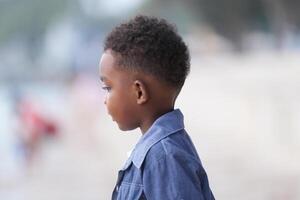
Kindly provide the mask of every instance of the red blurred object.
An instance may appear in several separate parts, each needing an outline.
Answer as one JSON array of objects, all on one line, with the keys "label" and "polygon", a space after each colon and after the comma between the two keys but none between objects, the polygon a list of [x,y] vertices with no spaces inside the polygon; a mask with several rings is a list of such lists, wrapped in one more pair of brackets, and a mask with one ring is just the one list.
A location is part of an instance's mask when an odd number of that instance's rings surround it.
[{"label": "red blurred object", "polygon": [[20,136],[23,144],[27,162],[28,166],[31,164],[33,159],[38,152],[39,147],[43,140],[49,137],[54,137],[58,135],[58,128],[56,123],[48,118],[44,116],[35,108],[33,103],[24,99],[18,103],[18,109],[20,124],[21,131],[20,132]]},{"label": "red blurred object", "polygon": [[20,117],[22,122],[26,129],[28,129],[30,133],[29,133],[33,138],[38,137],[42,135],[47,135],[54,136],[58,133],[56,124],[50,120],[44,117],[38,112],[34,109],[32,104],[29,102],[22,102],[20,105]]}]

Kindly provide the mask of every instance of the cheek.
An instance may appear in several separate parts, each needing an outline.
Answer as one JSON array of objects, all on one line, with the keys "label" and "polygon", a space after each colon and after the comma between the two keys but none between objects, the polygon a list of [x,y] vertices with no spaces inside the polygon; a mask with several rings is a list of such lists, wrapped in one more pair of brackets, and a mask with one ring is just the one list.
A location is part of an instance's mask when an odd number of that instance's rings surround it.
[{"label": "cheek", "polygon": [[[134,118],[135,112],[134,101],[131,96],[127,94],[129,93],[114,93],[112,92],[107,94],[106,99],[106,105],[108,112],[111,116],[118,124],[122,126],[126,126],[126,127],[135,121]],[[127,117],[130,116],[132,117]]]},{"label": "cheek", "polygon": [[110,112],[112,106],[114,105],[112,96],[108,91],[107,94],[105,96],[104,102],[109,112]]},{"label": "cheek", "polygon": [[105,97],[105,103],[108,111],[110,115],[116,115],[116,114],[121,112],[123,108],[124,101],[121,100],[124,99],[119,93],[111,91],[112,92],[108,92]]}]

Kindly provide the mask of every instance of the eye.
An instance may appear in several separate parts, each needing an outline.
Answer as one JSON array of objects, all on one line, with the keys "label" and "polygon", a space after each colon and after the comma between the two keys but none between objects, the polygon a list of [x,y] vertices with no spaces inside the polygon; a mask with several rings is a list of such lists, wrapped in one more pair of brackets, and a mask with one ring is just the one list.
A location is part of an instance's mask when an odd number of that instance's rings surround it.
[{"label": "eye", "polygon": [[111,90],[111,87],[105,86],[103,86],[102,89],[108,92]]}]

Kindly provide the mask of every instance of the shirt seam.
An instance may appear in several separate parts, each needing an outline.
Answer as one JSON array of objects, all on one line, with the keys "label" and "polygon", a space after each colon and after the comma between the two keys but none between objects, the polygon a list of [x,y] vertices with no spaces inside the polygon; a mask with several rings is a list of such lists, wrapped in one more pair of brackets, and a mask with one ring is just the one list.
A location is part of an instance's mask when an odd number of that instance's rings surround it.
[{"label": "shirt seam", "polygon": [[122,180],[121,185],[124,184],[122,185],[132,186],[136,186],[144,188],[142,187],[144,187],[143,184],[134,183],[126,182],[128,181],[123,181]]},{"label": "shirt seam", "polygon": [[[155,168],[152,166],[159,164],[161,161],[162,160],[165,158],[166,159],[168,157],[172,157],[173,155],[174,154],[170,155],[167,152],[167,151],[164,150],[165,153],[162,155],[157,159],[153,160],[151,164],[147,166],[149,167],[146,168],[151,169]],[[188,156],[188,159],[198,164],[200,166],[198,167],[202,167],[202,165],[199,161],[198,159],[193,156],[189,155],[191,156]],[[182,155],[178,155],[178,157],[182,157],[186,158],[186,157]]]},{"label": "shirt seam", "polygon": [[156,141],[152,143],[151,144],[144,153],[143,158],[139,161],[138,162],[140,165],[141,166],[144,161],[145,160],[150,149],[155,145],[159,143],[162,143],[162,144],[165,154],[167,154],[167,150],[166,149],[162,142],[162,140],[163,140],[170,136],[171,135],[176,133],[182,130],[184,130],[184,127],[181,127],[177,129],[169,132],[165,137],[163,137]]}]

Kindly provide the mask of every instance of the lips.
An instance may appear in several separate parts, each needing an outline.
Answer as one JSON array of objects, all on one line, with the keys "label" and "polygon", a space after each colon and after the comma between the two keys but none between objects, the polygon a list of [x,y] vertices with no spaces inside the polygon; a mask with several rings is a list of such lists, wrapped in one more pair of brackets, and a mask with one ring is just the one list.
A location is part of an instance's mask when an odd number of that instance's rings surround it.
[{"label": "lips", "polygon": [[110,113],[108,113],[111,118],[111,120],[115,122],[115,120]]}]

